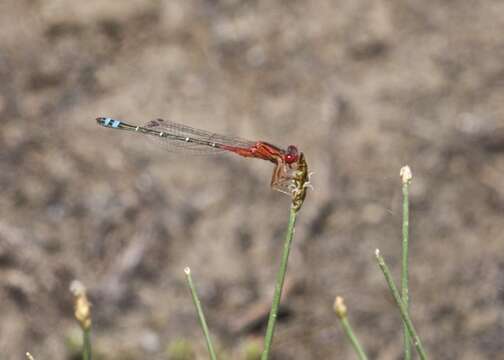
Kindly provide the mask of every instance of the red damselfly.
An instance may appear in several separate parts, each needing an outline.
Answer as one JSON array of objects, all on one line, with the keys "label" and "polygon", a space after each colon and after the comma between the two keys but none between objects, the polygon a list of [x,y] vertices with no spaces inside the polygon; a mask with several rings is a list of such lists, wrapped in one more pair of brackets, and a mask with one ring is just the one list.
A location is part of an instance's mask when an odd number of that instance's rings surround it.
[{"label": "red damselfly", "polygon": [[255,158],[270,161],[275,165],[271,181],[271,187],[275,190],[285,193],[293,197],[293,200],[301,203],[305,196],[309,176],[306,162],[303,155],[293,144],[284,149],[263,141],[249,141],[234,137],[220,135],[162,119],[153,120],[142,126],[133,125],[107,117],[100,117],[96,119],[99,125],[109,128],[130,131],[160,139],[167,146],[169,150],[188,153],[201,153],[230,152],[244,157]]}]

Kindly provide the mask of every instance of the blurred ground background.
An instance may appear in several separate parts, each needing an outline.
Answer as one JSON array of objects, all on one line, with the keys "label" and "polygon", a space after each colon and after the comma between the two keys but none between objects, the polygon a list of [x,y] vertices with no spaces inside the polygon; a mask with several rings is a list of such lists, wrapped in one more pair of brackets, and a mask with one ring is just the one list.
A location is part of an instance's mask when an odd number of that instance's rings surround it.
[{"label": "blurred ground background", "polygon": [[402,346],[400,320],[372,255],[378,246],[396,272],[399,268],[401,210],[400,167],[408,163],[412,168],[411,290],[413,319],[433,359],[504,359],[504,119],[504,1],[388,0],[243,1],[237,0],[80,1],[2,0],[0,6],[0,359],[21,359],[28,349],[39,359],[67,359],[71,355],[64,342],[75,329],[69,285],[76,277],[88,286],[93,302],[95,348],[109,359],[166,359],[166,348],[177,339],[189,339],[201,359],[207,354],[183,275],[184,266],[191,265],[215,340],[231,359],[241,359],[244,346],[261,335],[248,320],[255,308],[270,301],[289,208],[288,197],[269,190],[271,164],[234,157],[183,157],[149,144],[138,137],[97,127],[95,116],[111,116],[139,124],[161,117],[213,131],[285,145],[297,144],[305,153],[314,175],[314,186],[300,214],[289,274],[290,290],[284,301],[287,316],[279,324],[274,348],[276,359],[350,359],[355,358],[332,311],[334,296],[344,295],[353,324],[372,359],[400,359]]}]

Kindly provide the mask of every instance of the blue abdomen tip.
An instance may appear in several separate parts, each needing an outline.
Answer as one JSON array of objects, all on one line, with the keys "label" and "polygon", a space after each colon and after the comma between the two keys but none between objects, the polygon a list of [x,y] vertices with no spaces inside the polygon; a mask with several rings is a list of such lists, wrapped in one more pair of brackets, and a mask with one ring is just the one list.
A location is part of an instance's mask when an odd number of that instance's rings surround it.
[{"label": "blue abdomen tip", "polygon": [[121,123],[121,121],[117,120],[107,117],[99,117],[101,118],[97,118],[98,123],[101,125],[105,127],[118,128]]}]

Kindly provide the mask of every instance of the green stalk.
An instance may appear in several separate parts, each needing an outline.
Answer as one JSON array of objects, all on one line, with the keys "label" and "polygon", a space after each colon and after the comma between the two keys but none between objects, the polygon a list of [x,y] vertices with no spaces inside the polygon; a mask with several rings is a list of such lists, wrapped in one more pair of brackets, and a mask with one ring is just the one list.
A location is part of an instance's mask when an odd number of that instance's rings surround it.
[{"label": "green stalk", "polygon": [[338,296],[335,301],[334,309],[339,319],[345,333],[350,341],[360,360],[368,360],[367,356],[365,352],[352,329],[348,320],[347,309],[344,303],[342,298]]},{"label": "green stalk", "polygon": [[352,329],[348,321],[348,317],[345,317],[340,319],[340,321],[346,334],[350,341],[360,360],[367,360],[367,356],[359,342]]},{"label": "green stalk", "polygon": [[271,347],[277,319],[282,290],[287,269],[288,260],[294,233],[297,210],[295,206],[291,206],[287,231],[283,248],[283,251],[280,266],[277,276],[272,304],[268,320],[267,328],[264,343],[264,349],[260,360],[268,360],[270,355]]},{"label": "green stalk", "polygon": [[[403,237],[402,246],[402,261],[401,284],[401,297],[404,303],[406,311],[409,312],[409,186],[412,177],[410,168],[406,166],[401,169],[400,174],[402,178],[403,208],[402,237]],[[404,351],[404,360],[411,360],[411,339],[405,322],[403,325]]]},{"label": "green stalk", "polygon": [[87,329],[83,329],[83,360],[91,360],[92,358],[91,338],[91,330],[92,329],[88,328]]},{"label": "green stalk", "polygon": [[197,294],[192,278],[190,268],[186,267],[184,270],[187,280],[192,296],[193,302],[196,308],[201,328],[202,328],[203,332],[207,345],[208,351],[212,360],[216,360],[217,358],[213,346],[210,336],[208,328],[200,301]]},{"label": "green stalk", "polygon": [[421,360],[427,359],[427,356],[420,339],[414,327],[410,318],[405,304],[402,299],[398,290],[393,280],[389,269],[384,259],[380,254],[378,248],[375,253],[378,264],[384,275],[390,290],[399,309],[400,313],[409,335],[411,338]]}]

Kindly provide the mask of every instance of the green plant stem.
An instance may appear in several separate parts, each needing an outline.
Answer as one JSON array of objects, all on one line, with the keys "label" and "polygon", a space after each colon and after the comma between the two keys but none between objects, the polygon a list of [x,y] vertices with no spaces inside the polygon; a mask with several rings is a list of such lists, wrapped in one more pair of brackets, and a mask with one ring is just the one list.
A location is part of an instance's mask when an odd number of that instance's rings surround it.
[{"label": "green plant stem", "polygon": [[277,276],[272,304],[268,320],[267,328],[264,343],[264,348],[261,356],[261,360],[265,360],[269,359],[273,337],[275,329],[279,306],[281,298],[281,295],[287,269],[289,255],[294,234],[297,210],[292,206],[291,206],[288,226],[283,249],[280,266]]},{"label": "green plant stem", "polygon": [[210,357],[213,360],[217,359],[212,342],[210,336],[208,328],[200,301],[197,294],[196,289],[193,282],[190,269],[187,266],[184,270],[187,280],[192,296],[193,302],[196,308],[200,324],[203,331],[207,346]]},{"label": "green plant stem", "polygon": [[393,280],[389,269],[384,259],[380,254],[378,248],[375,253],[378,264],[384,275],[387,283],[397,305],[399,309],[401,316],[415,347],[419,355],[422,360],[427,359],[427,356],[420,339],[414,327],[410,318],[405,304],[402,299],[398,290]]},{"label": "green plant stem", "polygon": [[[402,245],[402,262],[401,285],[401,297],[405,306],[406,311],[409,312],[409,258],[408,260],[409,254],[409,181],[404,181],[402,186],[403,198],[403,211],[402,234],[403,238]],[[403,324],[404,350],[404,360],[411,360],[411,339],[406,324]]]},{"label": "green plant stem", "polygon": [[90,327],[86,329],[83,329],[83,360],[91,360],[92,358],[91,338],[91,329]]},{"label": "green plant stem", "polygon": [[360,360],[367,360],[367,356],[364,351],[353,331],[348,321],[348,317],[345,317],[340,319],[340,321],[343,327],[344,331],[349,339]]},{"label": "green plant stem", "polygon": [[335,301],[334,309],[340,321],[344,331],[350,341],[360,360],[367,360],[367,356],[365,352],[352,329],[348,320],[347,309],[342,298],[338,296]]}]

